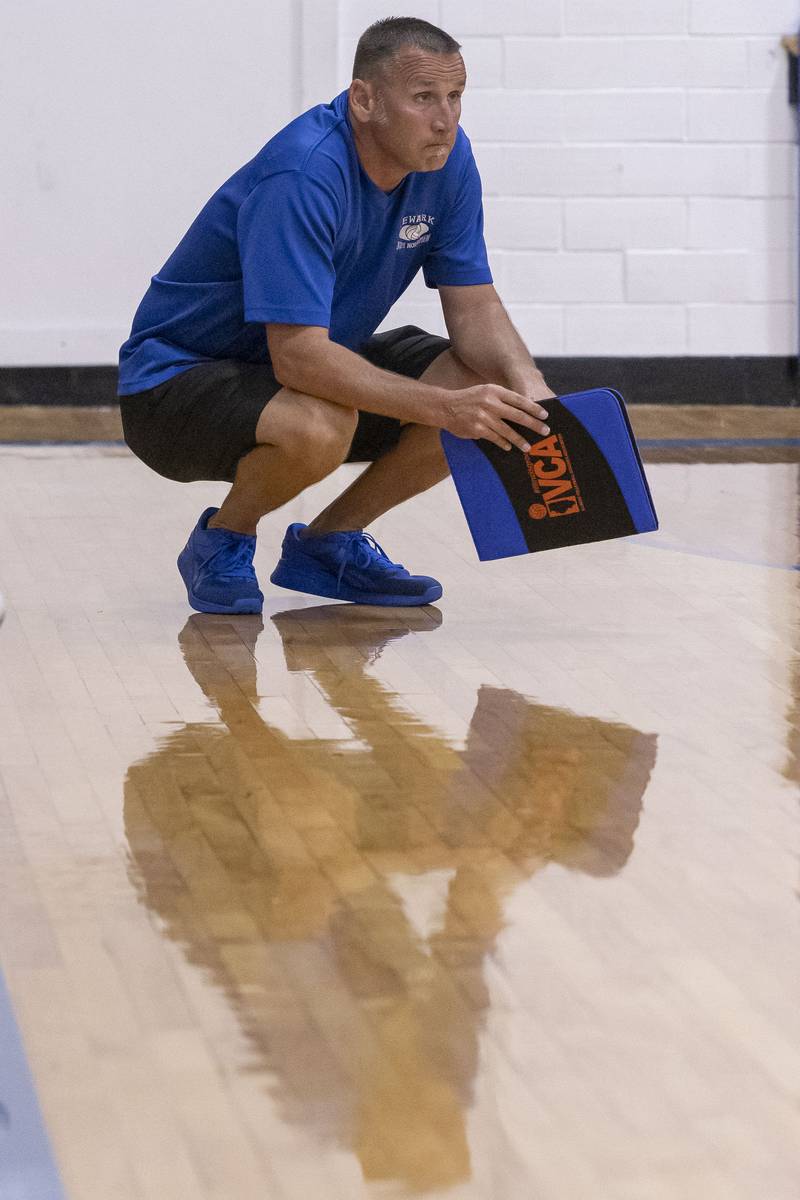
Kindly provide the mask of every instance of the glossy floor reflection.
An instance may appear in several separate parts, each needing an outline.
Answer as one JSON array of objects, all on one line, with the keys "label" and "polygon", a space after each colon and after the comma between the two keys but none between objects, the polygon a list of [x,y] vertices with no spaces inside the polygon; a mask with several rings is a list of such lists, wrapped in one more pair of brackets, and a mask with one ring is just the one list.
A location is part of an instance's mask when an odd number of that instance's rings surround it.
[{"label": "glossy floor reflection", "polygon": [[[145,901],[194,964],[203,964],[234,1005],[255,1053],[251,1069],[264,1071],[286,1120],[296,1121],[356,1152],[366,1179],[400,1182],[416,1192],[449,1187],[471,1177],[466,1122],[478,1057],[478,1038],[490,1001],[482,970],[505,923],[505,904],[520,882],[552,862],[595,876],[614,875],[632,851],[642,800],[655,759],[656,738],[626,727],[539,705],[506,688],[481,687],[462,751],[415,717],[367,670],[390,641],[409,634],[412,619],[332,605],[274,614],[289,669],[310,679],[348,727],[352,740],[288,736],[258,716],[256,624],[193,615],[179,637],[187,667],[219,714],[221,726],[185,725],[127,773],[125,819],[135,882]],[[431,610],[417,614],[417,626],[435,637]]]},{"label": "glossy floor reflection", "polygon": [[[797,849],[800,760],[800,508],[793,411],[773,412],[765,447],[763,413],[720,413],[710,433],[737,446],[694,444],[703,414],[649,414],[648,438],[666,440],[647,468],[662,526],[658,535],[479,565],[449,483],[386,516],[374,532],[396,558],[446,583],[438,608],[404,613],[331,605],[268,588],[264,621],[190,616],[174,565],[175,549],[218,488],[161,481],[119,448],[0,446],[0,587],[8,603],[0,634],[0,962],[67,1200],[533,1200],[796,1200],[800,1178]],[[256,565],[267,579],[287,521],[281,512],[261,523]],[[326,504],[355,471],[345,467],[291,511],[301,521]],[[3,1142],[19,1119],[0,1082],[0,1196],[3,1200]]]}]

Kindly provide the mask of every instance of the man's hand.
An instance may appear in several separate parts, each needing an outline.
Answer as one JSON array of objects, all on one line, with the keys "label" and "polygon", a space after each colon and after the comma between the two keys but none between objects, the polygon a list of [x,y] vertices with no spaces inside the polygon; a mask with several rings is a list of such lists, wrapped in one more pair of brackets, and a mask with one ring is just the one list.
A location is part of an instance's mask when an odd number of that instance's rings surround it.
[{"label": "man's hand", "polygon": [[[456,436],[468,439],[486,438],[505,450],[515,447],[526,453],[530,448],[529,442],[506,422],[512,421],[528,428],[541,437],[549,433],[546,411],[537,400],[494,384],[481,384],[469,388],[450,392],[447,399],[442,427]],[[545,388],[547,396],[553,396],[549,389]]]}]

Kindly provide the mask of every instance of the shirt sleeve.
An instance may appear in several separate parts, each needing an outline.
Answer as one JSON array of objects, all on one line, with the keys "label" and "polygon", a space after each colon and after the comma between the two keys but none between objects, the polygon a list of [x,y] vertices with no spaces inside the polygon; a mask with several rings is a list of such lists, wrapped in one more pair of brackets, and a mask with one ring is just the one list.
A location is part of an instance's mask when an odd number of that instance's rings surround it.
[{"label": "shirt sleeve", "polygon": [[423,264],[423,274],[428,287],[435,288],[439,286],[489,284],[493,282],[488,260],[483,231],[483,213],[481,179],[470,148],[467,142],[467,156],[454,202],[450,204],[432,240],[431,249]]},{"label": "shirt sleeve", "polygon": [[299,324],[329,327],[335,278],[333,253],[338,221],[337,199],[326,186],[299,171],[285,171],[268,177],[256,186],[240,207],[237,224],[237,236],[242,272],[244,300],[245,322]]}]

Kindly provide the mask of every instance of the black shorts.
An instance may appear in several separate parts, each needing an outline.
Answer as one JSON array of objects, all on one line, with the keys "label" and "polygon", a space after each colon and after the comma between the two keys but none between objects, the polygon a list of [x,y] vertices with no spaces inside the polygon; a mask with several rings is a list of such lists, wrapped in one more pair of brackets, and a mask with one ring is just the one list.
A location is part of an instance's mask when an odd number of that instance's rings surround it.
[{"label": "black shorts", "polygon": [[[154,470],[165,477],[182,482],[205,480],[233,481],[239,459],[256,446],[255,433],[258,420],[267,402],[282,388],[267,365],[225,359],[193,366],[150,390],[119,398],[124,437],[132,452]],[[410,325],[373,336],[360,353],[375,366],[411,378],[419,378],[433,361],[450,346],[449,341]],[[346,461],[371,462],[396,444],[402,425],[397,419],[360,411],[357,428]]]}]

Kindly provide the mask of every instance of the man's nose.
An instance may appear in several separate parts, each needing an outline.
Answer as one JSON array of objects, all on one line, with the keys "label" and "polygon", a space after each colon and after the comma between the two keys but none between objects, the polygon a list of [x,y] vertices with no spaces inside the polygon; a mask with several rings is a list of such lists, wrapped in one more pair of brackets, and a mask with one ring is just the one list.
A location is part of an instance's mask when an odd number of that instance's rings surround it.
[{"label": "man's nose", "polygon": [[433,125],[434,130],[438,133],[444,133],[450,126],[453,119],[453,113],[451,112],[449,104],[445,103],[439,106],[434,116]]}]

